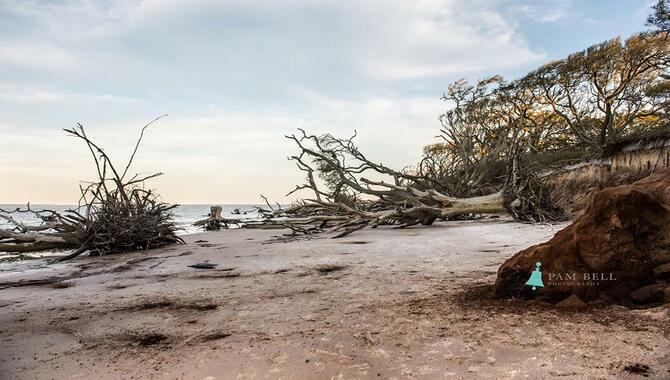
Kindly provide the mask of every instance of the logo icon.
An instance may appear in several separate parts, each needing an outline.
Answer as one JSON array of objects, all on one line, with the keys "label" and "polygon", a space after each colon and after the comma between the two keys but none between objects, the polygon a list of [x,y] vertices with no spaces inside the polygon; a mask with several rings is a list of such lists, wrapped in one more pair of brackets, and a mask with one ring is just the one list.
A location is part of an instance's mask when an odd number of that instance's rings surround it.
[{"label": "logo icon", "polygon": [[540,269],[541,265],[541,262],[536,262],[536,267],[534,271],[532,272],[530,277],[528,280],[525,284],[526,285],[532,286],[532,290],[535,290],[540,287],[544,287],[544,285],[542,279],[542,273]]}]

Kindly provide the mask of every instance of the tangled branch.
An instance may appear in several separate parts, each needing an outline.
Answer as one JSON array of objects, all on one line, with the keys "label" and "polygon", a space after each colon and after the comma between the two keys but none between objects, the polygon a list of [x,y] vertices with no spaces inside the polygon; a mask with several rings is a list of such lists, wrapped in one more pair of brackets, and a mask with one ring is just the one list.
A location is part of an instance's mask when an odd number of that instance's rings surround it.
[{"label": "tangled branch", "polygon": [[370,160],[360,151],[353,141],[357,134],[345,139],[339,139],[328,134],[320,136],[308,134],[300,128],[299,133],[287,136],[301,151],[297,154],[289,157],[305,175],[305,182],[286,195],[290,195],[302,190],[310,191],[313,196],[303,199],[288,209],[274,209],[268,204],[269,210],[261,210],[265,220],[250,227],[284,226],[291,229],[294,234],[308,234],[322,232],[336,233],[335,238],[346,236],[365,227],[375,228],[381,225],[392,225],[396,228],[404,228],[418,224],[431,225],[437,220],[465,214],[496,212],[504,211],[500,192],[474,198],[458,198],[449,196],[433,188],[427,188],[425,184],[430,182],[425,177],[405,171],[398,171]]},{"label": "tangled branch", "polygon": [[[26,209],[0,210],[0,217],[9,223],[10,227],[0,230],[0,251],[11,252],[31,252],[55,249],[75,249],[72,253],[59,259],[64,260],[73,258],[87,252],[92,255],[103,255],[129,251],[159,247],[167,244],[184,242],[176,234],[177,229],[173,221],[172,210],[178,206],[162,202],[155,192],[144,187],[145,181],[163,175],[158,173],[143,176],[138,174],[128,177],[128,172],[133,163],[146,129],[166,114],[155,119],[143,127],[132,154],[122,172],[117,169],[113,162],[103,149],[88,137],[84,128],[80,123],[74,129],[64,129],[67,134],[83,141],[89,150],[95,165],[98,176],[97,180],[80,186],[81,195],[76,208],[60,213],[53,210],[32,210],[29,205]],[[35,226],[28,226],[11,216],[18,213],[29,213],[41,223]]]}]

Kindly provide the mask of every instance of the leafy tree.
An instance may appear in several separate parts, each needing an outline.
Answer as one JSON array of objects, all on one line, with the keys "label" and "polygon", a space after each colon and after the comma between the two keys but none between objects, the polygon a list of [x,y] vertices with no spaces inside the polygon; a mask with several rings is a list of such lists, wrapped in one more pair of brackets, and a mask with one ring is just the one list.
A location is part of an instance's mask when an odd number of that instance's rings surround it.
[{"label": "leafy tree", "polygon": [[647,25],[654,27],[662,31],[670,31],[670,2],[667,0],[658,0],[658,2],[652,7],[653,13],[649,15],[647,21]]}]

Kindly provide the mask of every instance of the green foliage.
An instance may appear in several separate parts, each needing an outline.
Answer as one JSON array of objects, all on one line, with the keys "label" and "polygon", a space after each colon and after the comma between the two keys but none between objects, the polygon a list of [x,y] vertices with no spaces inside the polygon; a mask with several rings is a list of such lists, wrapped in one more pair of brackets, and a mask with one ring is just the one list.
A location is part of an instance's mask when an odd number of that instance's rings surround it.
[{"label": "green foliage", "polygon": [[653,13],[649,16],[647,20],[647,24],[662,31],[670,31],[670,3],[666,0],[659,0],[653,7]]},{"label": "green foliage", "polygon": [[[533,162],[553,165],[598,154],[609,144],[631,135],[655,130],[669,124],[668,106],[670,102],[670,76],[666,73],[670,59],[670,40],[666,33],[648,32],[634,35],[625,40],[617,38],[600,43],[556,61],[544,65],[515,81],[506,82],[499,75],[483,79],[473,84],[460,80],[451,84],[442,99],[453,106],[440,116],[443,143],[427,146],[417,170],[431,181],[440,183],[447,193],[460,196],[476,195],[501,187],[504,176],[500,174],[500,163],[509,162],[512,145],[522,155]],[[665,13],[666,2],[660,2],[656,9]]]}]

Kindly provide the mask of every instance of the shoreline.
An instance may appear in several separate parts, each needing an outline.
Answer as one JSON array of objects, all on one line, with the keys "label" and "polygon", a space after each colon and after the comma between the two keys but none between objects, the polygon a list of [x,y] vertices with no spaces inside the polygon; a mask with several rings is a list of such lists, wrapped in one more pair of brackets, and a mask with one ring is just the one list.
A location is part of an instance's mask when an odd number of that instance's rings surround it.
[{"label": "shoreline", "polygon": [[[0,273],[0,342],[4,348],[0,360],[0,374],[10,379],[45,378],[216,378],[457,378],[632,378],[635,365],[648,366],[651,379],[670,376],[670,341],[667,328],[670,324],[667,309],[630,310],[616,306],[593,305],[584,311],[565,310],[513,300],[494,300],[486,296],[501,263],[517,251],[550,238],[565,225],[524,225],[504,219],[439,223],[429,227],[364,230],[339,240],[320,236],[290,240],[282,238],[283,230],[253,230],[241,229],[186,235],[186,245],[100,257],[83,257],[64,264],[45,265],[38,260],[6,265]],[[201,261],[218,265],[209,270],[188,267]]]}]

